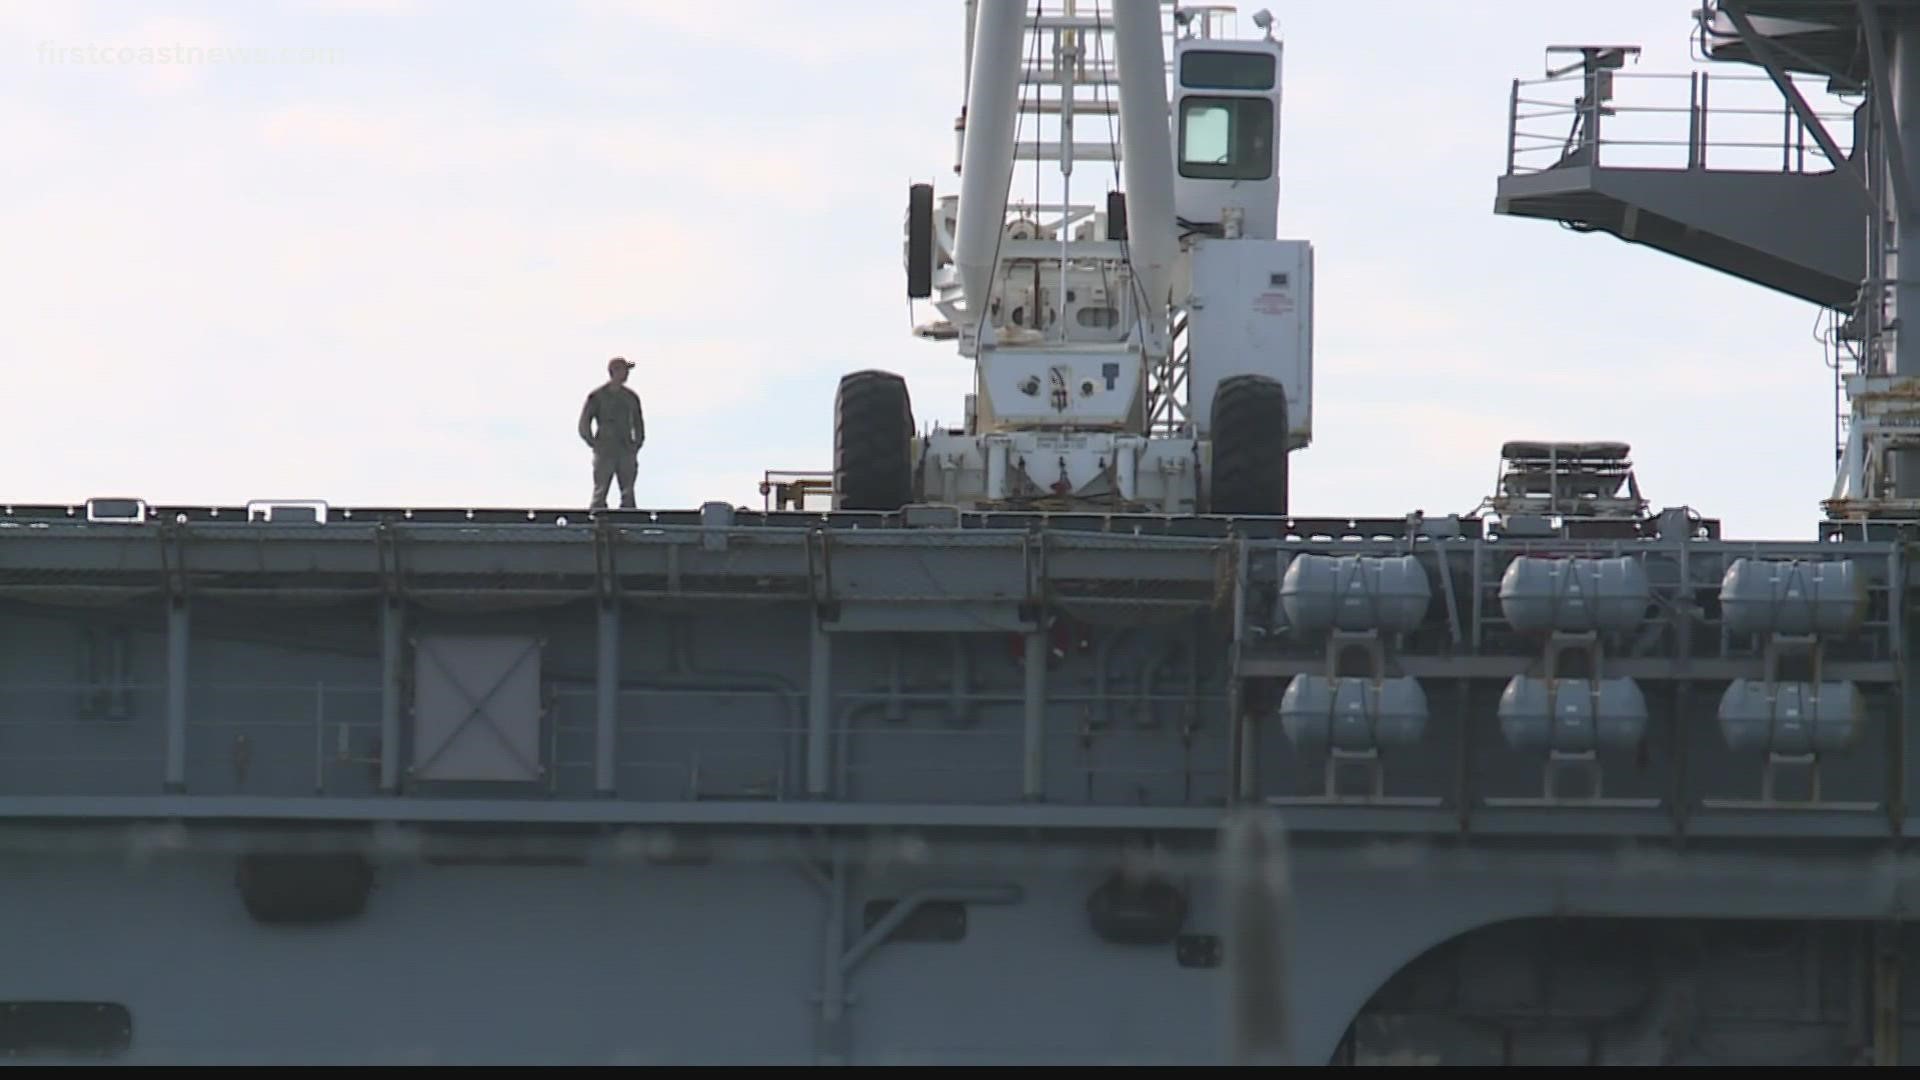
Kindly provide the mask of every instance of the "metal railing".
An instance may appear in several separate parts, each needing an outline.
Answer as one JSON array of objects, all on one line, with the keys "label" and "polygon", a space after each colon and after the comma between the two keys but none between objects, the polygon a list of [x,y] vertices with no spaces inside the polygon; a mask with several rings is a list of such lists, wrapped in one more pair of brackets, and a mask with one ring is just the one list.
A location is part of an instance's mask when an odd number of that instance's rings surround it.
[{"label": "metal railing", "polygon": [[[1766,76],[1698,71],[1687,73],[1607,73],[1602,96],[1590,96],[1588,75],[1577,71],[1556,77],[1513,80],[1510,94],[1506,176],[1520,175],[1573,166],[1655,169],[1690,169],[1800,174],[1828,172],[1835,167],[1791,105]],[[1796,83],[1843,153],[1852,153],[1853,107],[1815,82]]]},{"label": "metal railing", "polygon": [[[336,682],[196,682],[190,683],[184,754],[189,791],[218,794],[363,794],[378,784],[380,687]],[[97,683],[51,682],[0,683],[0,784],[14,794],[136,794],[162,791],[169,738],[166,720],[167,687],[162,683],[136,682],[107,687]],[[89,706],[105,694],[120,704],[110,711]]]},{"label": "metal railing", "polygon": [[[763,498],[763,509],[769,512],[788,511],[806,511],[812,509],[831,509],[833,492],[833,475],[831,471],[766,469],[758,489]],[[808,506],[810,498],[816,505]]]}]

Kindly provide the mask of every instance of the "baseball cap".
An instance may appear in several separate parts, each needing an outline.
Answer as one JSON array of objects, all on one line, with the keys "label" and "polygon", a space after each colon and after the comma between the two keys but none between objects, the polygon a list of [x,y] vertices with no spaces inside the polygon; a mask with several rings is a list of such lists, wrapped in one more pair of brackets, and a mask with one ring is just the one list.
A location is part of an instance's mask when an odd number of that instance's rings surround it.
[{"label": "baseball cap", "polygon": [[634,363],[622,357],[613,357],[608,364],[608,369],[610,372],[618,368],[625,368],[630,370],[636,367]]}]

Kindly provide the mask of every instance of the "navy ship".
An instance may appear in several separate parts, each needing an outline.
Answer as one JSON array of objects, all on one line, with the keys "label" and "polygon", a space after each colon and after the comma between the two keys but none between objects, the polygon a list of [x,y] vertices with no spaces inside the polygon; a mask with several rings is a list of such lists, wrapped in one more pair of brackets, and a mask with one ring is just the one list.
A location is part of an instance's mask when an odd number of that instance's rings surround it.
[{"label": "navy ship", "polygon": [[[1515,81],[1496,211],[1617,236],[1832,311],[1845,411],[1835,488],[1803,541],[1746,542],[1697,511],[1650,502],[1622,442],[1508,442],[1493,493],[1471,515],[1306,519],[1287,506],[1288,455],[1311,440],[1312,244],[1276,232],[1282,46],[1266,14],[1138,0],[967,0],[958,195],[909,189],[902,250],[908,294],[938,311],[903,348],[955,348],[978,375],[961,427],[920,429],[904,379],[866,370],[841,381],[831,471],[766,478],[767,506],[661,510],[157,505],[107,492],[66,505],[0,505],[0,1048],[15,1062],[394,1064],[1904,1064],[1904,1005],[1910,776],[1907,551],[1920,498],[1920,340],[1905,342],[1899,313],[1920,286],[1898,270],[1920,169],[1920,26],[1913,3],[1705,0],[1697,24],[1706,66],[1680,80],[1678,161],[1621,156],[1632,46],[1569,46],[1545,81]],[[1783,133],[1765,167],[1724,165],[1712,90],[1729,70],[1774,83]],[[1059,202],[1009,202],[1015,160],[1058,164]],[[1840,122],[1809,100],[1819,82],[1853,108]],[[1074,163],[1102,197],[1074,202]]]}]

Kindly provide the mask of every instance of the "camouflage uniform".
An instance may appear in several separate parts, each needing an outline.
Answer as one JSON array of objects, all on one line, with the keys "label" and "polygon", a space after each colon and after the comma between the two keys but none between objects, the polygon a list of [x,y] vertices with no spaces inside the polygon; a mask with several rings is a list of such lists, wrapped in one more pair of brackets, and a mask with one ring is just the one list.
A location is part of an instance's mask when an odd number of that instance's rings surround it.
[{"label": "camouflage uniform", "polygon": [[[594,484],[591,509],[605,509],[612,480],[618,475],[622,509],[636,508],[634,487],[637,473],[637,454],[645,440],[645,425],[641,402],[633,391],[620,383],[611,380],[589,394],[580,413],[577,432],[593,451]],[[610,372],[622,365],[631,369],[631,363],[616,359],[608,365]]]}]

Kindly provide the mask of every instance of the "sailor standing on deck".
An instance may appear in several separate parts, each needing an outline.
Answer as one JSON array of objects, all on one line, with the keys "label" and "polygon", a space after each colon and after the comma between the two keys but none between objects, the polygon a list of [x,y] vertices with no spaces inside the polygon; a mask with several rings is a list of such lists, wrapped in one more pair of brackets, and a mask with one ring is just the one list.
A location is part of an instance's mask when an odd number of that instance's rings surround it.
[{"label": "sailor standing on deck", "polygon": [[618,475],[622,509],[636,509],[634,492],[637,470],[637,454],[645,440],[645,424],[640,398],[624,384],[634,364],[621,357],[614,357],[608,363],[608,381],[590,393],[583,406],[578,423],[578,433],[592,450],[594,482],[591,509],[606,509],[611,480]]}]

